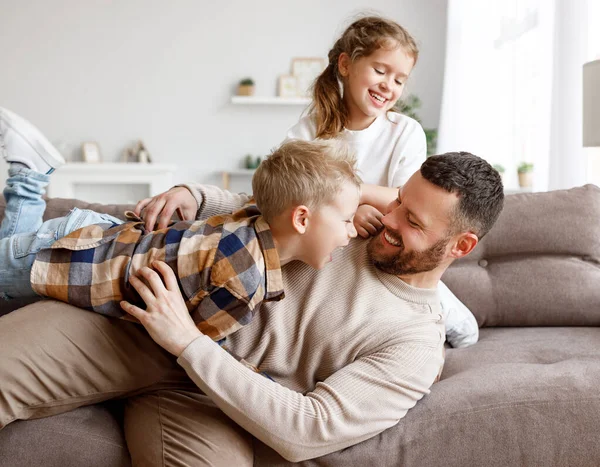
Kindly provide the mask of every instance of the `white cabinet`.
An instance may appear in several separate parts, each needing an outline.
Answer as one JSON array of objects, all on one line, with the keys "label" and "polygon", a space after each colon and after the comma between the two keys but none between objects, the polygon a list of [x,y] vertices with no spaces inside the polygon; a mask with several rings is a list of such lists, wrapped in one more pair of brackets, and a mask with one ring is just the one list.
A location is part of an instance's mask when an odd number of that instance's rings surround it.
[{"label": "white cabinet", "polygon": [[90,202],[107,203],[129,203],[136,202],[140,199],[158,194],[167,190],[173,186],[173,176],[176,169],[176,165],[131,163],[68,163],[61,167],[52,175],[47,191],[48,197],[71,198],[81,199]]}]

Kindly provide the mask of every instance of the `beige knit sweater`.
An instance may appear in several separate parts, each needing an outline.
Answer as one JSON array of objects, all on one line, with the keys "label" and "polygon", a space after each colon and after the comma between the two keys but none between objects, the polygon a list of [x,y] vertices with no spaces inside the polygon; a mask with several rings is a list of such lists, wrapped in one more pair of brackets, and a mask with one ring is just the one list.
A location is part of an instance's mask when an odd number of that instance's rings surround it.
[{"label": "beige knit sweater", "polygon": [[[274,382],[242,365],[208,337],[202,336],[193,341],[177,360],[194,381],[227,414],[245,429],[291,461],[299,461],[327,454],[367,439],[396,424],[429,390],[443,363],[444,326],[436,290],[414,288],[394,276],[380,272],[369,261],[366,251],[367,241],[355,240],[320,272],[298,262],[291,263],[282,268],[286,298],[279,302],[266,303],[250,324],[227,338],[229,349],[274,378]],[[219,211],[231,211],[245,202],[246,197],[223,192],[215,187],[189,186],[199,202],[199,217],[203,218]]]}]

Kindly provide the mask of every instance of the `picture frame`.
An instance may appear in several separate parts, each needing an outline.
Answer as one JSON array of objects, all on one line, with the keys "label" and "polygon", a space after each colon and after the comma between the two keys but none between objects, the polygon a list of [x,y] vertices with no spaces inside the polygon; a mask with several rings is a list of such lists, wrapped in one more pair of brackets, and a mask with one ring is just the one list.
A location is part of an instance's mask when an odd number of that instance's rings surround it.
[{"label": "picture frame", "polygon": [[278,96],[283,98],[298,97],[298,81],[296,76],[292,75],[281,75],[279,78],[278,92]]},{"label": "picture frame", "polygon": [[101,156],[100,146],[97,142],[89,141],[83,143],[81,148],[82,152],[82,158],[84,162],[89,163],[97,163],[101,162],[102,157]]},{"label": "picture frame", "polygon": [[297,88],[298,92],[297,95],[301,97],[309,97],[311,93],[311,87],[316,78],[322,73],[326,66],[326,62],[324,58],[316,57],[310,57],[306,58],[292,58],[292,75],[296,77],[297,81]]}]

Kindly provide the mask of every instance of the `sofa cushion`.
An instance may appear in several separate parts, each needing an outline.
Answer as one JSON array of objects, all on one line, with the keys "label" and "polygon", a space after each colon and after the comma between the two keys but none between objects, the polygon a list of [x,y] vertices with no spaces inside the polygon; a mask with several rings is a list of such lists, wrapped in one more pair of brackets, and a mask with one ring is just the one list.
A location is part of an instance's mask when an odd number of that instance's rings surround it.
[{"label": "sofa cushion", "polygon": [[127,467],[131,464],[121,425],[122,419],[119,408],[116,403],[106,403],[82,408],[62,414],[37,420],[17,421],[0,430],[0,467],[83,467]]},{"label": "sofa cushion", "polygon": [[[395,426],[367,441],[321,458],[293,465],[314,466],[368,465],[416,467],[439,466],[451,467],[508,466],[583,466],[600,465],[600,445],[597,441],[598,421],[600,417],[600,345],[600,329],[592,327],[554,328],[496,328],[482,329],[478,344],[464,349],[448,349],[446,363],[441,380],[432,386],[431,393],[420,402]],[[290,464],[265,445],[257,443],[255,453],[255,465],[281,466]]]},{"label": "sofa cushion", "polygon": [[475,315],[480,326],[600,326],[600,189],[592,184],[568,190],[508,195],[505,201],[505,208],[494,227],[470,255],[454,263],[441,279]]}]

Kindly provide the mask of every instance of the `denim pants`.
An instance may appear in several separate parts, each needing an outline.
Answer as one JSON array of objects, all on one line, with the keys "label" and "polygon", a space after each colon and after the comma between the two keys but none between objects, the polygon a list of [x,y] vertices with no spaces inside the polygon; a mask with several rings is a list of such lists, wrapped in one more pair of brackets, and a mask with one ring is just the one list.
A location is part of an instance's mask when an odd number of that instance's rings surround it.
[{"label": "denim pants", "polygon": [[103,223],[121,224],[123,221],[107,214],[102,214],[89,210],[73,209],[67,216],[53,219],[43,222],[43,214],[47,203],[41,198],[50,179],[49,175],[39,173],[23,167],[16,168],[10,167],[5,189],[6,208],[4,217],[0,226],[0,297],[7,299],[13,298],[36,297],[30,282],[30,273],[36,254],[41,250],[50,247],[54,242],[78,229],[92,224]]}]

